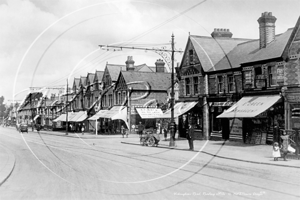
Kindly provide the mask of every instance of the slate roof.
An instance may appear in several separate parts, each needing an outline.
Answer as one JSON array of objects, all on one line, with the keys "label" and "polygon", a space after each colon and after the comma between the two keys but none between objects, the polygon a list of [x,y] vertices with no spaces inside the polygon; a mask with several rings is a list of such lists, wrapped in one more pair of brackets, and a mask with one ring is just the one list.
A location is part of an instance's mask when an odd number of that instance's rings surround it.
[{"label": "slate roof", "polygon": [[95,75],[94,73],[88,73],[87,78],[90,83],[93,83]]},{"label": "slate roof", "polygon": [[[232,51],[227,54],[227,57],[223,57],[215,66],[216,71],[220,70],[224,70],[232,68],[237,68],[241,66],[241,64],[251,63],[280,57],[282,56],[285,48],[292,32],[293,28],[289,29],[284,33],[275,36],[275,40],[272,42],[265,48],[260,49],[259,46],[259,39],[254,40],[238,44]],[[211,71],[215,71],[212,69],[208,70]]]},{"label": "slate roof", "polygon": [[97,76],[97,80],[100,82],[101,82],[103,77],[104,71],[96,71],[95,75],[95,79]]},{"label": "slate roof", "polygon": [[76,88],[79,88],[80,78],[74,78],[73,86],[74,88],[74,84]]},{"label": "slate roof", "polygon": [[190,35],[189,38],[201,63],[202,67],[205,72],[209,71],[212,67],[214,70],[214,65],[218,63],[223,57],[231,51],[239,44],[250,40],[251,39],[247,39],[225,38],[214,38],[206,36],[200,36]]},{"label": "slate roof", "polygon": [[122,75],[127,83],[133,82],[136,81],[144,81],[150,84],[151,90],[167,90],[171,85],[171,73],[159,73],[149,72],[131,71],[122,71]]},{"label": "slate roof", "polygon": [[86,86],[86,79],[88,78],[84,77],[81,76],[80,79],[80,83],[84,86]]},{"label": "slate roof", "polygon": [[111,80],[113,81],[117,81],[119,74],[120,71],[124,71],[126,70],[126,66],[124,65],[111,64],[107,64],[106,66],[108,71],[109,71],[110,77],[111,75]]},{"label": "slate roof", "polygon": [[273,41],[264,48],[259,49],[259,43],[256,50],[247,55],[247,58],[244,63],[255,62],[263,60],[269,60],[267,59],[277,58],[282,56],[285,48],[293,30],[293,28],[289,28],[285,33],[278,35],[277,34],[274,41]]}]

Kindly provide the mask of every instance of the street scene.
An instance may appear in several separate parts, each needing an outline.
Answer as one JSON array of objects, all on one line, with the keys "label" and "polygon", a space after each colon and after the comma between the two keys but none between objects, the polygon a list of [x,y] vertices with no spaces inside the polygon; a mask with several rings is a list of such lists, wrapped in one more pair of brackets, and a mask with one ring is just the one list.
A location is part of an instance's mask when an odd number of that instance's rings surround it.
[{"label": "street scene", "polygon": [[253,1],[235,0],[189,0],[185,2],[178,0],[124,0],[114,1],[98,0],[76,1],[0,0],[1,25],[5,30],[0,33],[3,43],[0,48],[1,55],[0,92],[0,199],[205,199],[299,199],[300,137],[300,0]]},{"label": "street scene", "polygon": [[59,132],[31,132],[21,135],[13,129],[1,127],[1,152],[8,149],[15,157],[14,170],[8,179],[0,186],[1,199],[270,199],[299,199],[299,161],[291,160],[287,162],[279,161],[274,163],[268,146],[241,146],[235,142],[209,141],[195,141],[195,151],[188,151],[188,144],[186,140],[178,140],[175,149],[170,149],[168,143],[164,141],[160,143],[159,148],[142,146],[138,142],[139,136],[131,135],[127,138],[116,136],[72,135],[67,136]]}]

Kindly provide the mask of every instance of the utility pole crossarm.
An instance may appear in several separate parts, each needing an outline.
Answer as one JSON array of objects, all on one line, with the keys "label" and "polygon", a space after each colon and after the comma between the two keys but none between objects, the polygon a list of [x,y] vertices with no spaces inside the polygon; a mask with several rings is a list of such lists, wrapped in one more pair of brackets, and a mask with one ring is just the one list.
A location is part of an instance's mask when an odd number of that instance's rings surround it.
[{"label": "utility pole crossarm", "polygon": [[105,49],[113,48],[122,50],[123,49],[129,49],[138,50],[153,51],[168,52],[174,52],[183,53],[183,51],[179,50],[171,50],[159,48],[148,48],[132,47],[122,46],[106,45],[100,45],[98,46],[103,49],[107,48]]}]

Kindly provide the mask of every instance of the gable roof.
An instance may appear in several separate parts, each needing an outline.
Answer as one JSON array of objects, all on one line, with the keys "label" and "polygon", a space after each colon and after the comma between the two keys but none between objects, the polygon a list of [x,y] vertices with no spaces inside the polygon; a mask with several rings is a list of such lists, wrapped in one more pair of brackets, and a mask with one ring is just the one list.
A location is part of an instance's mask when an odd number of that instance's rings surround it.
[{"label": "gable roof", "polygon": [[105,71],[96,71],[95,74],[94,81],[95,81],[96,77],[99,82],[102,81],[103,76],[104,72]]},{"label": "gable roof", "polygon": [[88,82],[93,83],[95,75],[94,73],[88,73],[87,77],[87,81],[90,81]]},{"label": "gable roof", "polygon": [[232,50],[239,44],[250,40],[251,39],[247,39],[225,38],[216,38],[205,36],[201,36],[189,35],[189,40],[192,44],[197,55],[201,63],[202,67],[205,72],[209,71],[212,68],[214,71],[214,65],[218,63],[222,58]]},{"label": "gable roof", "polygon": [[137,81],[144,81],[149,84],[151,88],[149,89],[154,90],[167,90],[171,85],[171,73],[160,73],[150,72],[130,71],[122,71],[119,76],[123,76],[126,83],[129,83]]},{"label": "gable roof", "polygon": [[120,71],[124,71],[126,70],[126,66],[124,65],[111,64],[107,64],[106,66],[109,73],[112,81],[117,81],[119,74]]},{"label": "gable roof", "polygon": [[80,79],[80,83],[82,86],[86,86],[86,79],[88,78],[81,76]]},{"label": "gable roof", "polygon": [[80,79],[81,78],[74,78],[73,85],[73,89],[75,85],[76,89],[77,88],[79,87]]}]

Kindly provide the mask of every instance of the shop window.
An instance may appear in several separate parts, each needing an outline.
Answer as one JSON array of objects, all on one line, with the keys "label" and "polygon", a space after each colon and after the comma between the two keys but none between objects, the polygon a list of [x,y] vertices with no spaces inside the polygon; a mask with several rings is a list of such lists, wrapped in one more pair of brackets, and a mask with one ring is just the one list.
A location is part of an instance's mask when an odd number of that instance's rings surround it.
[{"label": "shop window", "polygon": [[223,76],[219,76],[217,77],[218,85],[218,93],[223,93],[224,91],[224,77]]},{"label": "shop window", "polygon": [[194,90],[194,94],[198,94],[199,93],[198,90],[199,80],[198,82],[198,77],[194,77],[193,80]]},{"label": "shop window", "polygon": [[212,127],[212,131],[217,132],[221,131],[222,129],[221,119],[216,117],[222,113],[222,110],[220,110],[220,107],[211,107],[212,119],[211,123]]},{"label": "shop window", "polygon": [[234,92],[235,88],[234,87],[234,79],[233,75],[228,75],[228,91],[230,92]]},{"label": "shop window", "polygon": [[191,90],[191,83],[190,78],[186,78],[185,80],[185,84],[186,88],[185,86],[186,90],[186,95],[190,95],[191,93],[190,88]]}]

